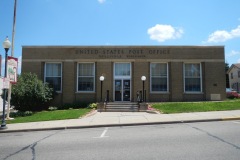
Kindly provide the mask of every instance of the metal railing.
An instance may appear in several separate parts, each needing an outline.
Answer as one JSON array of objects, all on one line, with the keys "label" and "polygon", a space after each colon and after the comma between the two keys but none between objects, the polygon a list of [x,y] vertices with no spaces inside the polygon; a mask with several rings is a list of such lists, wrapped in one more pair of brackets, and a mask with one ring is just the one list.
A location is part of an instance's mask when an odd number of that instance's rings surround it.
[{"label": "metal railing", "polygon": [[106,112],[106,106],[109,101],[109,90],[106,91],[106,96],[104,102],[104,109]]},{"label": "metal railing", "polygon": [[146,90],[144,90],[144,97],[142,91],[137,91],[137,102],[139,103],[147,101],[146,100]]}]

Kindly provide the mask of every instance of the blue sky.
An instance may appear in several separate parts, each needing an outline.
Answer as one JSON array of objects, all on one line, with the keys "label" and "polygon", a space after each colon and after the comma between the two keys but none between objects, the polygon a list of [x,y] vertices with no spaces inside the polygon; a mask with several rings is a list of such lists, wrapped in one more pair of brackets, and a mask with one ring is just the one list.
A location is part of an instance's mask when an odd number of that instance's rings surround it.
[{"label": "blue sky", "polygon": [[[117,45],[157,45],[161,46],[178,45],[216,45],[225,46],[225,59],[230,65],[234,63],[240,63],[240,12],[239,8],[240,4],[240,0],[17,0],[17,11],[14,50],[14,57],[19,58],[21,63],[22,46],[25,45]],[[14,0],[0,0],[0,40],[3,42],[8,35],[11,42],[12,40],[13,15],[14,11]],[[4,56],[4,49],[0,49],[0,54]]]}]

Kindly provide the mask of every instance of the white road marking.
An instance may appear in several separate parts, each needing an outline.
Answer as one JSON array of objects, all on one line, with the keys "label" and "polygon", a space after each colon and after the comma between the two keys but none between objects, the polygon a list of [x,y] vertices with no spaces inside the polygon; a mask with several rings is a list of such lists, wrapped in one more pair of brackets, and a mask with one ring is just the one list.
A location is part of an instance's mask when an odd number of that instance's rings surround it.
[{"label": "white road marking", "polygon": [[107,134],[108,128],[105,128],[101,135],[99,136],[101,137],[92,137],[95,138],[105,138],[110,136],[105,136],[106,132]]},{"label": "white road marking", "polygon": [[232,123],[235,123],[240,124],[240,122],[239,121],[235,121]]},{"label": "white road marking", "polygon": [[105,135],[108,130],[108,128],[105,128],[105,129],[101,135],[100,137],[103,138],[101,137],[105,137]]}]

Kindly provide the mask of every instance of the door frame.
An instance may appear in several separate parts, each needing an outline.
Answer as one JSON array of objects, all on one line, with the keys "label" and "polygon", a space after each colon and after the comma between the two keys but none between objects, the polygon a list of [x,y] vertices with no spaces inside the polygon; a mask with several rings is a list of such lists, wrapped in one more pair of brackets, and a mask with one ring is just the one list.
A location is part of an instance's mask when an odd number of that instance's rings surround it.
[{"label": "door frame", "polygon": [[[129,102],[131,101],[132,93],[132,66],[131,62],[115,62],[113,66],[113,94],[112,92],[113,97],[113,101],[120,102]],[[122,100],[120,101],[116,101],[115,98],[115,80],[121,80],[122,86],[121,85],[122,89],[121,87],[122,91],[123,91],[123,81],[125,80],[129,80],[130,86],[130,100],[128,101],[123,101],[123,92],[121,94],[121,98]],[[115,64],[120,64],[118,63],[126,64],[130,64],[130,75],[127,75],[115,76]]]},{"label": "door frame", "polygon": [[[115,79],[114,80],[114,88],[113,86],[114,92],[113,93],[114,101],[119,102],[130,102],[131,100],[131,92],[132,94],[131,87],[132,89],[131,83],[131,79],[127,78],[117,78]],[[115,84],[116,79],[117,81],[121,81],[121,101],[118,101],[114,98],[116,98],[115,87],[116,82]],[[130,81],[129,82],[130,87],[129,90],[130,94],[129,92],[129,101],[124,100],[124,81],[126,80]]]}]

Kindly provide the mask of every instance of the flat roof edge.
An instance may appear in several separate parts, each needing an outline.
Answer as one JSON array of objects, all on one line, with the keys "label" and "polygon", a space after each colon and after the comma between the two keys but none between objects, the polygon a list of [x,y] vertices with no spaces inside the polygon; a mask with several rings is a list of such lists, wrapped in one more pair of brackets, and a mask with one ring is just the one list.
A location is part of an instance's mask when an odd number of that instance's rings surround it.
[{"label": "flat roof edge", "polygon": [[99,46],[101,45],[84,46],[68,45],[37,45],[23,45],[22,48],[115,48],[113,47],[120,48],[154,48],[152,47],[157,48],[223,48],[226,46],[218,46],[220,45],[214,46],[204,46],[206,45],[200,46],[183,46],[185,45],[181,46],[165,46],[149,45],[128,45],[130,46],[124,45],[105,45]]}]

